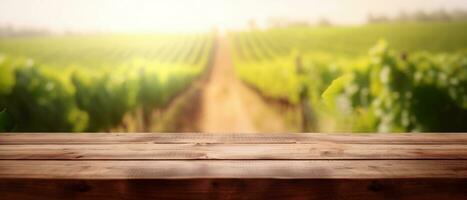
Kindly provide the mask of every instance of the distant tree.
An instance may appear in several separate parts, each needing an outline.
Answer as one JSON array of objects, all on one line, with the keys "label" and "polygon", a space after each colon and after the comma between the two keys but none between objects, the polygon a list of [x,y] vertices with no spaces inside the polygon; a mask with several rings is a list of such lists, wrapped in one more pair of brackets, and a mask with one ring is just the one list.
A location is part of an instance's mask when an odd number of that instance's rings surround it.
[{"label": "distant tree", "polygon": [[2,24],[4,25],[0,25],[0,37],[12,37],[31,36],[38,36],[49,35],[52,33],[44,29],[32,28],[18,28],[8,24]]},{"label": "distant tree", "polygon": [[321,18],[318,22],[317,25],[320,26],[325,27],[332,26],[331,20],[330,22],[329,20],[325,18]]},{"label": "distant tree", "polygon": [[463,10],[461,10],[457,9],[457,10],[452,11],[450,14],[451,19],[456,21],[467,20],[467,11]]},{"label": "distant tree", "polygon": [[443,9],[439,9],[441,10],[435,11],[431,14],[432,20],[441,21],[451,21],[451,17],[449,13],[445,10]]},{"label": "distant tree", "polygon": [[277,17],[273,17],[275,18],[269,18],[267,21],[267,23],[268,27],[275,28],[285,27],[287,23],[287,20],[283,18]]},{"label": "distant tree", "polygon": [[430,16],[426,13],[424,11],[420,11],[420,10],[414,13],[416,14],[412,15],[414,16],[414,20],[420,22],[431,21],[430,18]]},{"label": "distant tree", "polygon": [[404,10],[400,11],[398,16],[396,16],[395,20],[399,22],[406,22],[411,20],[409,15],[404,11],[402,11]]},{"label": "distant tree", "polygon": [[446,21],[467,21],[467,11],[463,10],[459,10],[447,11],[444,9],[441,9],[428,12],[420,10],[412,13],[408,13],[404,11],[400,11],[398,15],[392,18],[387,17],[383,15],[377,16],[370,13],[367,17],[367,22],[370,24],[376,23],[405,22],[423,22]]},{"label": "distant tree", "polygon": [[368,23],[374,24],[372,23],[385,23],[389,22],[389,21],[388,17],[387,17],[383,15],[377,16],[370,13],[367,18]]}]

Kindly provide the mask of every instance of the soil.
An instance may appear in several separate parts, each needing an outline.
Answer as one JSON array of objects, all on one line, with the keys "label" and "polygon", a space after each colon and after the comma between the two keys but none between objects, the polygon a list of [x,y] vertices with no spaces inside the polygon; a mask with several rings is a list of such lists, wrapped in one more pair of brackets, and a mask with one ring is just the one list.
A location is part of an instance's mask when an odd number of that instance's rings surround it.
[{"label": "soil", "polygon": [[230,51],[229,43],[226,38],[221,37],[217,39],[217,47],[214,55],[214,59],[212,68],[201,97],[200,127],[202,132],[215,133],[243,133],[282,132],[287,131],[283,119],[279,113],[268,105],[257,93],[247,86],[236,77]]}]

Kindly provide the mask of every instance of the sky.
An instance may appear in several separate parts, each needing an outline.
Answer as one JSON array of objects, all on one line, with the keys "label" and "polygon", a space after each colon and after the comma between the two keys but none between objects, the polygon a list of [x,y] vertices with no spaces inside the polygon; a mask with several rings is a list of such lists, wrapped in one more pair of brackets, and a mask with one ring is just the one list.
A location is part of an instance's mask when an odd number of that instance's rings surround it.
[{"label": "sky", "polygon": [[26,27],[41,28],[56,31],[90,31],[123,32],[197,32],[210,30],[214,27],[221,29],[239,29],[247,26],[248,21],[254,20],[260,25],[272,18],[279,18],[315,22],[323,18],[339,24],[357,24],[364,23],[369,13],[393,16],[401,11],[412,12],[418,10],[428,11],[442,9],[450,10],[457,9],[467,10],[467,0],[333,0],[201,0],[0,0],[0,24],[18,27]]}]

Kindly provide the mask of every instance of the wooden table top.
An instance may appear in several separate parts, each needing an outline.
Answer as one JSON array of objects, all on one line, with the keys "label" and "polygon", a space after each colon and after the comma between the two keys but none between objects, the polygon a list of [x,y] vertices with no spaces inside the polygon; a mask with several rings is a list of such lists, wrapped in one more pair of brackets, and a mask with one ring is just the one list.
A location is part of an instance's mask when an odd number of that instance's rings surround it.
[{"label": "wooden table top", "polygon": [[[18,133],[16,134],[0,134],[0,185],[11,189],[12,180],[16,185],[21,180],[36,181],[47,180],[51,183],[74,180],[83,181],[92,181],[87,185],[92,185],[96,181],[122,181],[163,180],[172,181],[194,179],[201,181],[206,180],[216,181],[242,179],[254,182],[259,180],[308,181],[323,180],[323,184],[330,181],[363,181],[366,189],[376,180],[405,181],[410,180],[414,181],[427,180],[433,187],[441,183],[457,190],[458,197],[467,196],[467,192],[458,190],[467,186],[467,134],[312,134],[235,134],[225,135],[192,133],[176,134],[155,134],[143,133],[139,134],[81,133],[70,134],[64,133]],[[8,189],[0,190],[0,194],[11,194]],[[450,195],[456,191],[449,190]]]},{"label": "wooden table top", "polygon": [[392,178],[435,177],[467,178],[467,134],[406,134],[336,135],[332,134],[246,135],[169,134],[53,134],[0,134],[0,178],[13,177],[36,178],[48,178],[104,179],[113,178],[143,179],[164,178],[330,178]]}]

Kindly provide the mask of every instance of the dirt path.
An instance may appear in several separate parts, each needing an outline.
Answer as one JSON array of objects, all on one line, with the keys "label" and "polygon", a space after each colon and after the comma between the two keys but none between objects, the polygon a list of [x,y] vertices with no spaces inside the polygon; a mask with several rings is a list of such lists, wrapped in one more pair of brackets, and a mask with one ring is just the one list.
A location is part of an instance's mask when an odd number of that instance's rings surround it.
[{"label": "dirt path", "polygon": [[249,133],[266,132],[282,132],[286,131],[283,120],[280,115],[268,106],[256,93],[246,86],[236,77],[232,62],[228,41],[224,38],[219,38],[211,73],[204,89],[201,101],[202,108],[201,112],[200,127],[202,132],[214,132],[218,133],[235,132]]}]

